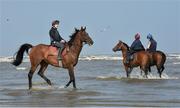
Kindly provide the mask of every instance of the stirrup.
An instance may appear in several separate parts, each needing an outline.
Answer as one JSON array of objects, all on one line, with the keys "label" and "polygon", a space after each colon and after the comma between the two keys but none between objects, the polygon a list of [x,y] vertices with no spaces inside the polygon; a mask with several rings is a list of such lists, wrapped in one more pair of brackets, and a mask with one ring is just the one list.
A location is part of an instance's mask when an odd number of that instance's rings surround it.
[{"label": "stirrup", "polygon": [[62,61],[60,60],[58,60],[58,64],[60,68],[61,67],[64,65],[62,65]]},{"label": "stirrup", "polygon": [[123,63],[128,64],[131,62],[126,60],[126,61]]},{"label": "stirrup", "polygon": [[62,58],[58,58],[58,61],[62,61]]}]

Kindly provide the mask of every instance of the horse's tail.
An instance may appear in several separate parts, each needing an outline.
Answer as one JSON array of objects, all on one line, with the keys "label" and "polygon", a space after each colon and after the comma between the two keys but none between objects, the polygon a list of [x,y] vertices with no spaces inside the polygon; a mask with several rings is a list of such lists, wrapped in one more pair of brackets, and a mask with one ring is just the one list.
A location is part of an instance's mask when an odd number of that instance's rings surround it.
[{"label": "horse's tail", "polygon": [[28,50],[33,47],[31,44],[26,44],[28,43],[21,45],[21,46],[18,51],[16,57],[12,63],[13,65],[17,66],[21,64],[23,59],[24,52],[26,51],[28,54]]},{"label": "horse's tail", "polygon": [[161,64],[164,64],[166,60],[166,56],[165,53],[164,53],[161,51],[156,51],[160,53],[163,59],[161,62]]},{"label": "horse's tail", "polygon": [[161,63],[161,71],[160,69],[161,73],[163,71],[165,67],[164,68],[164,64],[166,61],[166,55],[161,51],[156,51],[161,54],[162,58]]}]

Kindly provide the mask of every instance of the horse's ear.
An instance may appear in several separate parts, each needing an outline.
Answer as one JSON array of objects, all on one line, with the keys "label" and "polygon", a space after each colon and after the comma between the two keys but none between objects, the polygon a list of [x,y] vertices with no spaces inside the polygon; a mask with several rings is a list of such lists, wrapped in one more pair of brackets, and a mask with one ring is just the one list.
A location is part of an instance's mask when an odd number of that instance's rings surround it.
[{"label": "horse's ear", "polygon": [[76,28],[74,28],[77,33],[78,29],[75,27]]},{"label": "horse's ear", "polygon": [[81,27],[82,32],[84,30],[82,26]]},{"label": "horse's ear", "polygon": [[84,30],[86,30],[86,26],[85,25]]},{"label": "horse's ear", "polygon": [[123,41],[119,40],[119,44],[120,43]]}]

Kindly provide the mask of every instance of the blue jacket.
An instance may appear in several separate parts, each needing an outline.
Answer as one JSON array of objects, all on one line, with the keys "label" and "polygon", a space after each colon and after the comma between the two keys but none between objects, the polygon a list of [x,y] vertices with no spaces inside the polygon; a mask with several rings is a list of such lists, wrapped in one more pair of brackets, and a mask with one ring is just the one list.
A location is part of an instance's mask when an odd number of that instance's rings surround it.
[{"label": "blue jacket", "polygon": [[130,48],[130,50],[134,51],[138,51],[145,50],[143,45],[142,44],[140,40],[135,40],[132,44]]},{"label": "blue jacket", "polygon": [[156,51],[157,46],[157,42],[153,39],[151,39],[150,42],[151,43],[149,48],[146,50],[151,51]]}]

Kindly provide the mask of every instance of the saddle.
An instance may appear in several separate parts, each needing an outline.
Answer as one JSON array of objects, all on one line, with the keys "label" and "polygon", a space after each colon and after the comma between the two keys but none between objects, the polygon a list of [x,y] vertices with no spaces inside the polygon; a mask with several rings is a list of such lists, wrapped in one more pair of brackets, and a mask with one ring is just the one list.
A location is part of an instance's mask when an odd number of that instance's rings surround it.
[{"label": "saddle", "polygon": [[[58,48],[54,46],[50,45],[49,47],[49,51],[48,55],[51,56],[57,56],[58,59]],[[60,53],[61,53],[61,57],[64,58],[64,57],[67,53],[69,51],[69,47],[66,43],[64,47]]]},{"label": "saddle", "polygon": [[[58,67],[63,67],[62,60],[58,60],[58,53],[59,51],[57,47],[50,45],[49,48],[48,56],[56,56],[58,65],[60,66]],[[67,46],[65,46],[62,51],[61,54],[61,58],[64,59],[64,57],[67,53],[69,51],[69,47]]]},{"label": "saddle", "polygon": [[129,60],[132,61],[133,61],[134,57],[134,53],[130,55]]},{"label": "saddle", "polygon": [[128,52],[127,54],[127,58],[129,61],[133,61],[134,57],[134,54],[137,52]]}]

